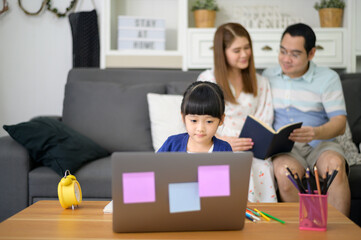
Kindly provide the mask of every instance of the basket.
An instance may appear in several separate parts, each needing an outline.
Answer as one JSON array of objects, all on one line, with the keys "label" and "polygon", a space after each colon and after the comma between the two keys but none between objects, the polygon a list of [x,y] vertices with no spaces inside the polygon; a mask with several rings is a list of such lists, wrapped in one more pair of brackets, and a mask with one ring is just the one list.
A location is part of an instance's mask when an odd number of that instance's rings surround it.
[{"label": "basket", "polygon": [[320,23],[321,27],[341,27],[342,25],[343,9],[335,8],[324,8],[319,10]]},{"label": "basket", "polygon": [[213,28],[215,24],[216,12],[217,11],[207,10],[195,10],[194,12],[195,24],[197,28]]}]

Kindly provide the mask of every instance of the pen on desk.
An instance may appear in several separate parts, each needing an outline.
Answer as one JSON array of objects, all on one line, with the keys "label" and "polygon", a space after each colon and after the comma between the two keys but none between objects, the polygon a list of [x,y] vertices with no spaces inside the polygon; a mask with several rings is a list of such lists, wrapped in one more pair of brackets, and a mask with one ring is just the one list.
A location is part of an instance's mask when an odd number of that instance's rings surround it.
[{"label": "pen on desk", "polygon": [[247,210],[251,211],[253,214],[257,216],[262,216],[257,212],[255,211],[250,208],[247,207]]},{"label": "pen on desk", "polygon": [[320,183],[319,180],[318,171],[316,166],[314,166],[315,179],[318,193],[318,195],[321,195]]},{"label": "pen on desk", "polygon": [[285,221],[279,219],[273,216],[262,211],[260,212],[262,213],[268,217],[279,222],[283,224],[285,224]]},{"label": "pen on desk", "polygon": [[252,218],[258,221],[262,220],[261,219],[257,217],[253,214],[251,213],[253,212],[249,212],[251,211],[246,210],[246,215],[248,213]]},{"label": "pen on desk", "polygon": [[247,219],[255,223],[257,221],[251,217],[247,212],[246,215],[245,215]]},{"label": "pen on desk", "polygon": [[300,190],[297,184],[293,178],[294,177],[290,177],[292,176],[287,172],[286,171],[286,175],[293,184],[297,189],[300,193]]},{"label": "pen on desk", "polygon": [[260,211],[259,210],[255,208],[254,210],[261,214],[261,215],[265,220],[270,221],[270,218],[269,218]]}]

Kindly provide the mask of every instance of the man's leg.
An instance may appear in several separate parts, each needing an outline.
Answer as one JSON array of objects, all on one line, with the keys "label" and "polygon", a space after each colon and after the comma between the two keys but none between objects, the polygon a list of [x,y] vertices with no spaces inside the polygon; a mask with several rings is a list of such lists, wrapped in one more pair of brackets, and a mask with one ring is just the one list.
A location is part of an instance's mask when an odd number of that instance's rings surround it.
[{"label": "man's leg", "polygon": [[295,175],[297,172],[301,179],[302,178],[305,172],[305,170],[303,166],[294,158],[288,155],[281,155],[274,157],[273,162],[274,171],[278,186],[280,194],[281,201],[286,202],[297,202],[299,199],[298,195],[298,191],[296,188],[288,178],[286,175],[287,170],[286,170],[285,166],[289,167]]},{"label": "man's leg", "polygon": [[334,169],[339,169],[338,173],[330,186],[328,190],[328,202],[345,215],[349,217],[351,194],[345,167],[345,160],[341,155],[334,151],[329,150],[322,153],[317,161],[316,165],[319,173],[321,176],[325,175],[327,168],[329,170],[330,175]]}]

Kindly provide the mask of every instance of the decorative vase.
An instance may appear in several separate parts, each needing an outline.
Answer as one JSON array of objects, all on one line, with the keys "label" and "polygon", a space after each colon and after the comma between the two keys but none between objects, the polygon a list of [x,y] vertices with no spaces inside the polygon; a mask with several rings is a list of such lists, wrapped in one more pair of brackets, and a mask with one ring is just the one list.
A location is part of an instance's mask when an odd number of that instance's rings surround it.
[{"label": "decorative vase", "polygon": [[195,24],[197,28],[213,28],[215,25],[216,11],[212,10],[205,10],[201,9],[203,10],[195,10],[194,12]]},{"label": "decorative vase", "polygon": [[321,27],[341,27],[342,25],[343,9],[337,8],[324,8],[319,10],[320,23]]}]

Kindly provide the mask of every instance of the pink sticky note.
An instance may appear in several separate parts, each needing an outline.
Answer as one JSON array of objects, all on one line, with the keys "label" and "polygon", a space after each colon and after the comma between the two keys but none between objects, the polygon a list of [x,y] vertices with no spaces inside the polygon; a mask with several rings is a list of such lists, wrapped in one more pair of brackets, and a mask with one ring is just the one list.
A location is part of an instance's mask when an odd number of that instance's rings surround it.
[{"label": "pink sticky note", "polygon": [[230,196],[230,182],[229,165],[213,165],[209,166],[198,166],[198,175],[199,193],[200,197],[205,197],[226,196]]},{"label": "pink sticky note", "polygon": [[155,177],[154,172],[138,172],[134,173],[123,173],[122,177],[123,179],[123,200],[124,204],[134,203],[155,202]]}]

